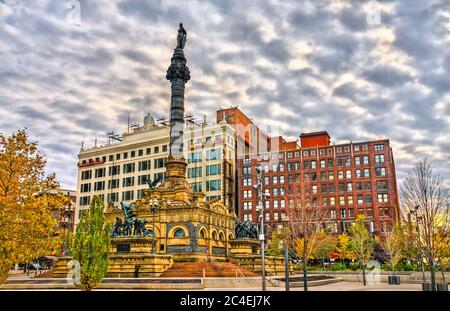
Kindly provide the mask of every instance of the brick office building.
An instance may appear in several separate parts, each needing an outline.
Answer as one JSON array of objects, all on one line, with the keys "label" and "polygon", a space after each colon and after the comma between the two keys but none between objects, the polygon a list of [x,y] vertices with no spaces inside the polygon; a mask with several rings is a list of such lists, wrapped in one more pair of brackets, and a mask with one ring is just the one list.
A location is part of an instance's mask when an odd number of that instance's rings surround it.
[{"label": "brick office building", "polygon": [[300,145],[295,142],[287,142],[280,137],[278,147],[266,152],[249,155],[237,161],[238,201],[238,213],[241,220],[254,222],[258,220],[257,213],[258,192],[251,187],[256,183],[256,165],[260,166],[262,171],[263,187],[264,192],[270,194],[270,198],[265,201],[264,220],[267,225],[266,232],[270,235],[271,230],[282,227],[286,216],[289,197],[288,192],[290,186],[297,183],[309,188],[312,200],[306,204],[313,204],[324,209],[325,225],[328,232],[337,234],[344,232],[355,219],[358,214],[365,214],[367,223],[371,233],[377,233],[390,230],[393,222],[397,219],[399,211],[395,169],[393,153],[388,140],[380,140],[334,145],[330,144],[330,137],[327,132],[317,132],[300,134]]}]

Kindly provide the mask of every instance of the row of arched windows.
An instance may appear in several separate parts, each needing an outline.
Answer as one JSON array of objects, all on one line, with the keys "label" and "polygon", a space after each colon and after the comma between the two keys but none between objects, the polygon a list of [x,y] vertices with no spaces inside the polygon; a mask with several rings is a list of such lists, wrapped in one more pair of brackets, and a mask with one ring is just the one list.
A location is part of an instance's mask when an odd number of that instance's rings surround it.
[{"label": "row of arched windows", "polygon": [[[214,240],[224,241],[225,239],[225,234],[222,232],[217,233],[217,231],[213,230],[211,234],[211,239]],[[176,228],[173,232],[173,237],[176,238],[184,238],[186,237],[186,233],[184,229],[182,228]],[[206,230],[207,229],[201,228],[199,231],[199,235],[198,235],[200,239],[205,239],[207,235]],[[229,238],[231,239],[234,237],[230,233]]]}]

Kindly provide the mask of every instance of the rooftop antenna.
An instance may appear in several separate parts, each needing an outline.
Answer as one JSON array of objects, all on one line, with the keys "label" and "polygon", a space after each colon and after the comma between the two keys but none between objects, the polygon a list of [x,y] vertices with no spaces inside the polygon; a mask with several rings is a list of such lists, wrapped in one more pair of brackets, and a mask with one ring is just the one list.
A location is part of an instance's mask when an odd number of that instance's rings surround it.
[{"label": "rooftop antenna", "polygon": [[112,131],[108,132],[107,131],[108,144],[111,144],[113,140],[121,142],[122,140],[118,134],[114,134],[114,132]]},{"label": "rooftop antenna", "polygon": [[84,141],[82,141],[81,144],[81,148],[83,151],[84,147]]},{"label": "rooftop antenna", "polygon": [[130,112],[128,112],[127,127],[127,133],[131,132],[130,131]]},{"label": "rooftop antenna", "polygon": [[94,146],[97,147],[97,139],[95,139],[95,143]]}]

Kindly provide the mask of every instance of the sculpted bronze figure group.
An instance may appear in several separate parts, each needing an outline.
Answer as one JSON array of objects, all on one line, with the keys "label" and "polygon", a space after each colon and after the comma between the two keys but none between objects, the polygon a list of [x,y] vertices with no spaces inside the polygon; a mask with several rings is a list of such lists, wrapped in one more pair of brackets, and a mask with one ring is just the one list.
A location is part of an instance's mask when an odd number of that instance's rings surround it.
[{"label": "sculpted bronze figure group", "polygon": [[121,208],[124,214],[124,221],[118,217],[116,217],[116,221],[112,229],[111,234],[112,237],[135,236],[149,236],[153,234],[149,231],[148,231],[145,225],[148,221],[139,219],[137,215],[132,211],[132,204],[124,204],[121,201]]},{"label": "sculpted bronze figure group", "polygon": [[257,225],[246,221],[242,222],[238,220],[237,222],[236,220],[235,230],[235,234],[236,238],[241,239],[257,239],[258,232],[258,228]]}]

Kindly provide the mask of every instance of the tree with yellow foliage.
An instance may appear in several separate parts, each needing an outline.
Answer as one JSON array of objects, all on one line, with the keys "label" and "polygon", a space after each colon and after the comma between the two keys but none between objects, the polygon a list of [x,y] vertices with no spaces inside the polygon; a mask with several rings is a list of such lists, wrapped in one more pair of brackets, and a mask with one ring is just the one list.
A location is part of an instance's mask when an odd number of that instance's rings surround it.
[{"label": "tree with yellow foliage", "polygon": [[342,263],[346,266],[344,258],[345,259],[355,259],[355,257],[350,248],[350,239],[349,235],[344,232],[343,234],[338,235],[338,240],[337,249],[336,249],[338,253]]},{"label": "tree with yellow foliage", "polygon": [[389,262],[391,266],[392,270],[392,276],[396,277],[395,276],[395,267],[398,263],[404,256],[404,252],[403,245],[404,247],[405,236],[403,233],[402,228],[399,223],[393,226],[393,232],[387,232],[384,237],[381,238],[379,243],[383,249],[389,257]]},{"label": "tree with yellow foliage", "polygon": [[364,215],[358,215],[355,221],[349,229],[349,233],[350,237],[349,245],[352,252],[361,264],[363,275],[363,280],[365,286],[366,282],[365,268],[373,253],[374,247],[374,241],[364,223],[365,217]]},{"label": "tree with yellow foliage", "polygon": [[36,142],[30,142],[26,130],[19,130],[8,137],[0,132],[0,285],[6,280],[10,268],[13,263],[30,261],[42,255],[55,253],[60,246],[60,241],[56,237],[58,232],[57,223],[51,212],[52,208],[66,204],[66,198],[61,195],[48,195],[42,192],[48,189],[59,188],[54,175],[46,176],[44,169],[46,162],[45,158],[38,153],[38,147]]}]

